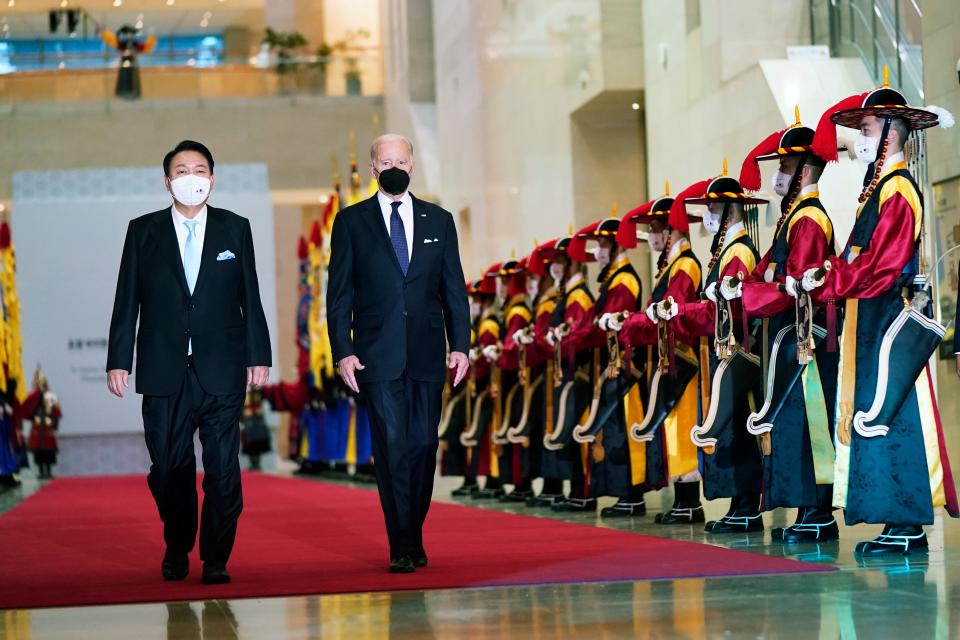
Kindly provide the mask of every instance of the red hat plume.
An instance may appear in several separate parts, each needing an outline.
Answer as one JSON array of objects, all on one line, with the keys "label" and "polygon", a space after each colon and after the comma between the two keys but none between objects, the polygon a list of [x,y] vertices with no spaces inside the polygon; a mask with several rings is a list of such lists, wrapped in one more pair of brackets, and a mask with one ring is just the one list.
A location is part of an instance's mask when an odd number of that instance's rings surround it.
[{"label": "red hat plume", "polygon": [[302,261],[306,260],[308,256],[308,245],[305,237],[301,235],[299,238],[298,243],[297,255],[299,260]]},{"label": "red hat plume", "polygon": [[813,154],[827,161],[834,162],[838,160],[836,125],[831,118],[837,112],[860,108],[869,92],[865,92],[844,99],[826,110],[819,120],[815,133],[812,148]]},{"label": "red hat plume", "polygon": [[760,189],[762,185],[762,181],[757,156],[772,154],[779,148],[779,143],[786,129],[772,133],[755,147],[747,156],[743,162],[741,169],[739,181],[744,190],[756,191]]},{"label": "red hat plume", "polygon": [[700,197],[705,194],[711,180],[703,180],[690,185],[676,196],[670,210],[668,224],[671,228],[685,233],[689,233],[689,221],[686,209],[685,200],[688,198]]},{"label": "red hat plume", "polygon": [[637,218],[647,214],[651,209],[656,200],[652,200],[641,205],[626,213],[620,223],[617,234],[616,239],[617,244],[625,248],[630,249],[637,247],[636,227],[638,223]]},{"label": "red hat plume", "polygon": [[4,250],[9,248],[11,245],[11,233],[9,225],[7,222],[3,222],[0,226],[0,249]]},{"label": "red hat plume", "polygon": [[310,238],[310,242],[319,247],[322,243],[322,233],[320,224],[320,220],[315,220],[311,228]]}]

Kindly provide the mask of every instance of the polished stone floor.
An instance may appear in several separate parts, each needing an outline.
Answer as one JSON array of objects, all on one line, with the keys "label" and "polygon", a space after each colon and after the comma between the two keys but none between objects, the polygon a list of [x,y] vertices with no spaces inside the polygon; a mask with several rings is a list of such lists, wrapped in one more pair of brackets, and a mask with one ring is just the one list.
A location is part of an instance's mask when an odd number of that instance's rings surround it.
[{"label": "polished stone floor", "polygon": [[[879,527],[842,527],[840,543],[785,547],[770,542],[769,533],[710,537],[698,527],[663,527],[652,523],[652,515],[632,521],[601,522],[595,515],[566,515],[563,519],[638,532],[836,565],[841,571],[825,574],[674,580],[361,594],[32,610],[3,612],[0,640],[55,638],[137,639],[304,638],[382,639],[459,638],[535,639],[544,638],[843,638],[890,638],[918,640],[960,637],[960,522],[939,520],[929,528],[930,554],[859,564],[851,554],[854,542],[875,535]],[[0,495],[0,511],[5,510],[37,487],[28,479],[23,489]],[[792,512],[775,512],[765,516],[767,527],[792,522]],[[472,506],[530,513],[527,509],[466,500]],[[447,500],[452,483],[442,480],[437,487],[437,499]],[[719,502],[707,504],[707,517],[721,515],[726,505]],[[651,514],[671,497],[666,494],[649,499]],[[559,517],[547,512],[535,511],[538,516]]]}]

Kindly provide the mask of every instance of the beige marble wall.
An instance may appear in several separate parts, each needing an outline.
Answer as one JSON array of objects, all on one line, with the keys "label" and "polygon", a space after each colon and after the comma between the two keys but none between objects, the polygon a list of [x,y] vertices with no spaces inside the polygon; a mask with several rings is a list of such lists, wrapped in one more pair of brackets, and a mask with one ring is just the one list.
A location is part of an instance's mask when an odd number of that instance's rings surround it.
[{"label": "beige marble wall", "polygon": [[[956,67],[960,54],[960,3],[953,0],[932,0],[923,3],[922,37],[925,103],[941,106],[952,112],[956,117],[960,117],[960,84]],[[931,131],[927,136],[929,165],[928,169],[930,181],[934,184],[960,175],[960,125],[951,129]]]},{"label": "beige marble wall", "polygon": [[[944,107],[960,118],[960,85],[958,81],[956,64],[960,55],[960,4],[952,0],[931,0],[923,3],[922,36],[925,103]],[[935,129],[927,133],[929,181],[934,185],[951,181],[940,188],[957,189],[954,180],[960,175],[960,125],[950,129]],[[960,415],[960,397],[956,392],[958,382],[954,360],[937,360],[938,399],[945,426],[949,430]],[[945,214],[948,224],[957,224],[956,209],[948,211],[947,203],[954,198],[941,193],[938,199],[934,193],[927,195],[927,202],[932,204],[934,215]],[[950,287],[950,278],[947,277],[940,297],[951,297],[957,294]],[[956,238],[949,236],[942,239],[944,249],[956,243]],[[953,258],[946,258],[956,264],[956,252]],[[945,323],[952,318],[942,318]]]},{"label": "beige marble wall", "polygon": [[[577,110],[610,91],[630,91],[640,100],[643,78],[640,50],[640,13],[637,3],[613,0],[585,2],[533,0],[482,4],[465,0],[433,1],[436,76],[439,194],[450,210],[470,209],[469,236],[471,271],[508,256],[513,248],[526,253],[536,238],[542,241],[565,234],[569,223],[586,223],[606,214],[613,199],[629,209],[644,195],[642,128],[630,106],[632,99],[617,107],[588,109],[576,117]],[[611,122],[606,122],[615,110],[619,115]]]}]

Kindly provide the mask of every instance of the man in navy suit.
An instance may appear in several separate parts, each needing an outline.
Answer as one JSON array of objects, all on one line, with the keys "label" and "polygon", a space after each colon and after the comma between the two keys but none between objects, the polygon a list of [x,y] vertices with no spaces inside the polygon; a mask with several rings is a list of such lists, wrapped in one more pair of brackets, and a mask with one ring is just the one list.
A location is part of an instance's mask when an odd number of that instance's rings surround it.
[{"label": "man in navy suit", "polygon": [[375,470],[390,548],[390,572],[409,573],[428,565],[421,533],[432,495],[448,343],[451,354],[449,362],[459,384],[467,370],[470,335],[469,306],[459,256],[457,234],[452,215],[434,204],[417,199],[407,190],[414,165],[412,144],[402,136],[390,134],[376,138],[371,148],[371,169],[380,186],[376,196],[340,211],[333,224],[327,296],[328,331],[341,378],[369,407],[373,440]]},{"label": "man in navy suit", "polygon": [[226,567],[235,539],[238,518],[242,508],[239,459],[240,434],[239,425],[247,384],[261,386],[266,382],[271,361],[271,344],[260,298],[251,231],[248,220],[229,211],[206,205],[214,184],[212,153],[202,143],[186,140],[164,156],[164,184],[173,197],[173,205],[130,221],[125,239],[111,323],[106,367],[110,392],[122,398],[137,350],[136,391],[143,395],[142,410],[145,438],[151,461],[148,483],[164,526],[166,549],[161,568],[165,580],[183,580],[189,573],[188,555],[195,543],[198,525],[193,433],[199,428],[204,470],[200,544],[204,583],[213,584],[230,582]]}]

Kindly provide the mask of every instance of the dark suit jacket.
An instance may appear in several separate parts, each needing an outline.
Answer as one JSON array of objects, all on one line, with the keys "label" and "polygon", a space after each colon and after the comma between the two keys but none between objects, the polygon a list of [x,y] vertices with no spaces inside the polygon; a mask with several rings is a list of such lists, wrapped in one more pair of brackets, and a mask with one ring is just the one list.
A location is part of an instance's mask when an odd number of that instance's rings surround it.
[{"label": "dark suit jacket", "polygon": [[[188,340],[192,339],[194,366],[200,382],[206,392],[215,395],[245,392],[247,366],[271,365],[270,339],[260,298],[251,231],[248,220],[229,211],[208,206],[200,269],[193,295],[189,293],[170,207],[130,221],[124,245],[109,336],[107,370],[120,369],[132,371],[134,344],[137,356],[136,391],[148,395],[171,395],[178,391],[186,371]],[[218,255],[226,251],[234,253],[235,259],[218,260]]]},{"label": "dark suit jacket", "polygon": [[457,234],[452,214],[433,204],[413,198],[414,225],[412,255],[407,275],[403,275],[387,231],[378,201],[375,196],[349,207],[338,214],[333,225],[327,296],[328,328],[335,362],[354,354],[366,368],[358,373],[359,382],[394,381],[405,374],[416,380],[443,382],[446,376],[446,335],[451,351],[468,352],[470,336],[469,307],[459,254]]}]

